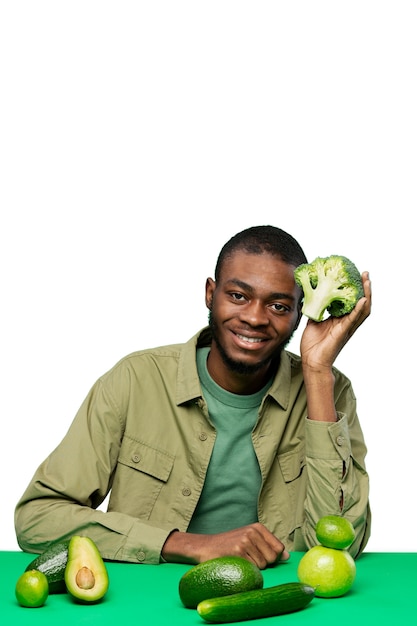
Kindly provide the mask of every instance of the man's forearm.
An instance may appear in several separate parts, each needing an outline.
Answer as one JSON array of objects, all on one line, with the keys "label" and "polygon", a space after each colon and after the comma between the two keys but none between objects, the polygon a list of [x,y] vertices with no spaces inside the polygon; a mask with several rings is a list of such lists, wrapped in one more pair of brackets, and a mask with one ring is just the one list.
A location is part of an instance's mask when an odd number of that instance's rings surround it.
[{"label": "man's forearm", "polygon": [[313,371],[304,365],[303,370],[307,401],[308,418],[313,420],[331,422],[337,422],[337,414],[334,399],[334,383],[335,381],[333,372],[329,370],[321,372]]}]

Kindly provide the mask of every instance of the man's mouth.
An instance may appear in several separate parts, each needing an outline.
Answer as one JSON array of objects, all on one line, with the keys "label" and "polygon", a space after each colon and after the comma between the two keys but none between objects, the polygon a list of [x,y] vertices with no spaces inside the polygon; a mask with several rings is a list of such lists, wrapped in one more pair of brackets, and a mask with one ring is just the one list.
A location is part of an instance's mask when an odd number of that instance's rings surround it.
[{"label": "man's mouth", "polygon": [[265,340],[261,338],[249,337],[236,333],[236,336],[241,340],[248,343],[260,343]]}]

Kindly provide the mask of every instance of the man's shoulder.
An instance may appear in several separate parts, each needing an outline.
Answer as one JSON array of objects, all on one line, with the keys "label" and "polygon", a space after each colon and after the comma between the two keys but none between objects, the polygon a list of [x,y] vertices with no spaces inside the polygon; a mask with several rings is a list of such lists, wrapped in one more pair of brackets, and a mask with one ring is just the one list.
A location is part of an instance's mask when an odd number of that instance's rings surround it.
[{"label": "man's shoulder", "polygon": [[167,359],[172,359],[176,360],[180,359],[182,354],[194,355],[198,344],[199,346],[205,333],[205,328],[186,341],[140,349],[131,352],[122,357],[112,368],[112,370],[132,366],[151,361],[155,361]]},{"label": "man's shoulder", "polygon": [[172,344],[140,349],[127,354],[120,359],[113,367],[112,370],[120,368],[138,365],[150,361],[156,361],[166,359],[174,359],[178,360],[186,344],[184,343],[180,343],[176,344]]}]

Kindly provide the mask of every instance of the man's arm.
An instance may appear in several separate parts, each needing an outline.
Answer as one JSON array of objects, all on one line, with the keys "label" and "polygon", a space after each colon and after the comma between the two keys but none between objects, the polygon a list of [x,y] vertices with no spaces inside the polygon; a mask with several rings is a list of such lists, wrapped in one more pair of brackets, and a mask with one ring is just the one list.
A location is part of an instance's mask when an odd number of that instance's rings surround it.
[{"label": "man's arm", "polygon": [[97,545],[104,559],[146,563],[159,563],[162,546],[175,525],[152,525],[132,515],[115,511],[105,512],[98,509],[110,490],[123,436],[124,423],[115,410],[106,390],[98,381],[87,396],[63,440],[38,468],[24,493],[17,504],[15,512],[15,526],[18,543],[23,550],[36,553],[42,552],[53,542],[68,538],[75,534],[88,535]]},{"label": "man's arm", "polygon": [[[308,320],[301,342],[301,352],[304,380],[306,389],[308,418],[306,428],[306,446],[308,481],[304,531],[307,547],[315,543],[314,525],[321,515],[332,513],[344,515],[355,524],[356,540],[349,549],[353,556],[357,556],[366,544],[369,534],[370,523],[369,496],[369,482],[364,463],[366,449],[356,412],[356,401],[350,386],[342,393],[343,399],[335,396],[335,375],[332,369],[335,359],[347,342],[371,313],[371,284],[366,271],[362,276],[365,295],[350,314],[339,318],[331,318],[319,323]],[[323,476],[326,476],[326,489],[323,488]]]},{"label": "man's arm", "polygon": [[334,376],[332,370],[336,358],[342,349],[360,326],[370,314],[371,308],[371,285],[368,272],[363,272],[362,277],[365,296],[360,299],[355,308],[350,314],[337,318],[331,317],[321,322],[308,321],[301,340],[301,354],[304,380],[307,397],[308,418],[312,420],[335,422],[337,418],[334,397]]}]

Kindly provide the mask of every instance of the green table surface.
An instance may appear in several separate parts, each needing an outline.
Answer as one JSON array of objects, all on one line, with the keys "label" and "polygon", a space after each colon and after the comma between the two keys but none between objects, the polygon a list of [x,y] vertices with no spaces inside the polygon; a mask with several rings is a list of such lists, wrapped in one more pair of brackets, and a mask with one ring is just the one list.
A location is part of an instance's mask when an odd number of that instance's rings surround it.
[{"label": "green table surface", "polygon": [[[0,552],[0,621],[3,626],[47,624],[80,626],[87,624],[122,626],[133,624],[155,626],[162,625],[201,626],[205,624],[196,611],[182,607],[178,593],[178,582],[190,566],[177,564],[146,565],[106,562],[110,581],[109,589],[103,601],[97,604],[85,605],[76,604],[68,594],[54,594],[49,596],[44,606],[40,608],[24,608],[18,605],[14,593],[16,581],[34,556],[23,552]],[[356,561],[357,573],[354,585],[348,594],[340,598],[327,599],[315,597],[308,607],[296,613],[244,622],[248,624],[313,625],[361,626],[366,624],[417,625],[417,616],[415,595],[417,579],[417,553],[365,553]],[[289,561],[263,571],[265,587],[297,580],[296,575],[297,565],[303,553],[294,552]]]}]

